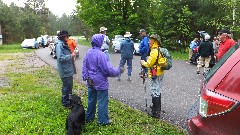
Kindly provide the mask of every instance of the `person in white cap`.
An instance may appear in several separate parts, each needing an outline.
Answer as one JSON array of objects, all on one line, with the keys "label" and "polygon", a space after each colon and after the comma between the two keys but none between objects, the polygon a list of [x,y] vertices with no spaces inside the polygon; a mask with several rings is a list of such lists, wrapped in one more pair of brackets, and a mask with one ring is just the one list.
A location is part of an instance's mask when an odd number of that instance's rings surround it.
[{"label": "person in white cap", "polygon": [[[124,36],[125,38],[125,40],[122,40],[120,46],[121,55],[121,59],[120,62],[119,67],[124,67],[124,66],[127,61],[128,70],[127,75],[128,73],[128,81],[131,81],[130,76],[131,78],[132,68],[132,63],[133,55],[134,47],[134,43],[130,38],[132,34],[130,32],[126,32]],[[118,81],[120,81],[120,77],[119,75]]]},{"label": "person in white cap", "polygon": [[108,62],[110,58],[109,51],[108,53],[110,41],[108,37],[107,35],[106,37],[106,34],[107,28],[103,26],[104,27],[100,27],[100,33],[104,35],[105,35],[101,49],[106,55],[107,57]]}]

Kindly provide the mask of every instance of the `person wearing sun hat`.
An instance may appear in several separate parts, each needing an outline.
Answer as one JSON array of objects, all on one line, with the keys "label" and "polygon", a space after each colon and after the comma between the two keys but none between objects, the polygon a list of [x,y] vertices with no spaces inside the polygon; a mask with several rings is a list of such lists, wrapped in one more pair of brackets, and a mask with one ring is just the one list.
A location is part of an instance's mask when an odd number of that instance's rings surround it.
[{"label": "person wearing sun hat", "polygon": [[147,68],[149,68],[148,71],[148,76],[150,79],[150,90],[152,98],[152,108],[151,106],[152,111],[151,115],[156,118],[160,118],[161,106],[161,89],[162,89],[164,73],[165,73],[164,68],[165,67],[167,66],[167,59],[163,56],[171,57],[167,49],[159,47],[161,43],[160,36],[156,34],[152,34],[149,38],[150,38],[149,43],[150,51],[150,57],[149,55],[147,61],[143,60],[141,60],[141,65]]},{"label": "person wearing sun hat", "polygon": [[231,34],[229,30],[228,29],[225,29],[221,30],[218,34],[220,42],[221,40],[219,47],[217,57],[218,62],[222,57],[230,48],[236,44],[236,42],[232,39],[231,38]]},{"label": "person wearing sun hat", "polygon": [[[139,33],[142,37],[142,41],[140,42],[139,49],[139,53],[141,57],[141,60],[145,60],[146,62],[147,58],[147,57],[149,53],[149,39],[147,33],[145,29],[140,29]],[[146,68],[142,66],[141,72],[140,73],[140,77],[145,77],[147,76],[147,72],[148,72],[147,68]]]},{"label": "person wearing sun hat", "polygon": [[108,61],[109,61],[110,57],[109,51],[109,47],[110,41],[107,35],[106,34],[107,28],[103,26],[104,27],[100,27],[100,31],[99,32],[104,35],[105,35],[102,46],[101,45],[101,50],[105,53]]},{"label": "person wearing sun hat", "polygon": [[[124,66],[127,61],[127,65],[128,73],[127,71],[128,77],[128,81],[131,81],[130,76],[131,78],[132,68],[132,63],[133,55],[134,47],[134,43],[130,38],[132,34],[130,32],[126,32],[124,36],[125,40],[122,40],[120,44],[121,58],[120,62],[119,67],[124,67]],[[120,76],[118,76],[118,81],[120,81]]]},{"label": "person wearing sun hat", "polygon": [[58,40],[56,44],[56,52],[57,60],[58,72],[60,77],[62,81],[62,105],[65,107],[69,108],[71,107],[70,104],[69,95],[73,94],[72,93],[73,81],[73,75],[76,74],[76,71],[74,63],[75,55],[75,53],[71,51],[67,43],[68,40],[71,35],[65,30],[61,30],[58,36]]}]

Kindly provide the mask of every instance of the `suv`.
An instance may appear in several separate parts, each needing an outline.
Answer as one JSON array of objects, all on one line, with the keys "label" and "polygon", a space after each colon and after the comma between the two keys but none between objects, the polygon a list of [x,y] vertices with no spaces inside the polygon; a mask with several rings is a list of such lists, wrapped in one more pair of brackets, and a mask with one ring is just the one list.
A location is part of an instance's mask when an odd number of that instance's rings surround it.
[{"label": "suv", "polygon": [[216,64],[210,71],[207,75],[203,82],[201,87],[199,99],[195,103],[188,113],[188,117],[187,124],[189,134],[194,135],[238,135],[240,130],[239,128],[240,116],[240,56],[240,51],[239,44],[237,44],[231,48]]}]

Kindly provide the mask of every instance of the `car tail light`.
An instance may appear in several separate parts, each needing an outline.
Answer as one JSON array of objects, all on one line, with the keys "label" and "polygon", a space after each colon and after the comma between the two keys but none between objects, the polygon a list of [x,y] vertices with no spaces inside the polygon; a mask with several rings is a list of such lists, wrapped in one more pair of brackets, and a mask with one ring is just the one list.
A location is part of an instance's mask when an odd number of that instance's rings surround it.
[{"label": "car tail light", "polygon": [[237,107],[239,102],[229,98],[222,95],[209,90],[204,90],[201,95],[200,100],[199,114],[203,117],[215,116],[218,115],[226,113],[230,111],[231,111]]}]

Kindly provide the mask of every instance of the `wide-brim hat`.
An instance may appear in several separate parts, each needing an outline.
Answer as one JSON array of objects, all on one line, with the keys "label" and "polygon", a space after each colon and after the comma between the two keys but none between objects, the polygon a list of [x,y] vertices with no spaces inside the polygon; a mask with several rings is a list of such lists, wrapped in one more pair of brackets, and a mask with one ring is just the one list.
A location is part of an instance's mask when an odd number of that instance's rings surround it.
[{"label": "wide-brim hat", "polygon": [[104,27],[100,27],[100,32],[106,31],[107,29],[107,28],[103,26]]},{"label": "wide-brim hat", "polygon": [[61,38],[67,36],[71,36],[71,34],[68,34],[70,33],[66,30],[62,30],[62,32],[61,30],[58,37]]},{"label": "wide-brim hat", "polygon": [[161,43],[161,39],[159,35],[155,34],[153,34],[148,38],[152,39],[151,38],[156,40],[160,43]]},{"label": "wide-brim hat", "polygon": [[126,32],[124,36],[125,37],[131,37],[132,34],[130,32]]}]

